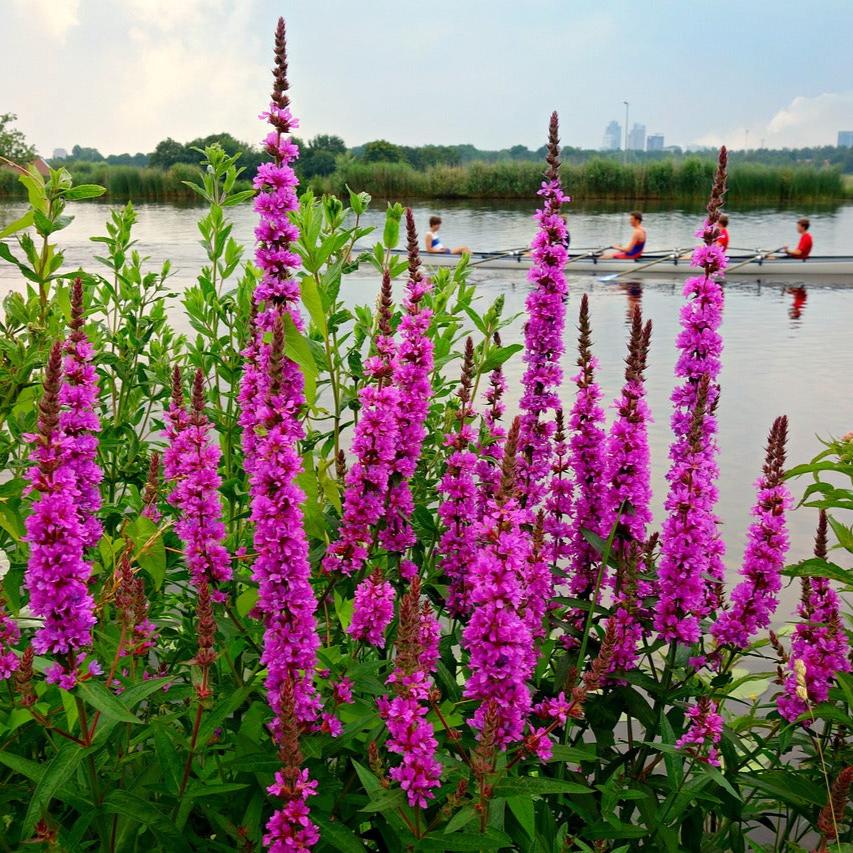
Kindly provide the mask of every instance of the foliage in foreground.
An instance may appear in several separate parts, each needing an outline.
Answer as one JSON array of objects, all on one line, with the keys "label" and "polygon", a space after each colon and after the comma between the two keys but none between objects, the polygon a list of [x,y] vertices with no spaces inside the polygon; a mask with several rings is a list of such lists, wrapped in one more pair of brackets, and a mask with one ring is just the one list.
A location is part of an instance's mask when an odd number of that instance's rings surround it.
[{"label": "foliage in foreground", "polygon": [[[803,501],[821,514],[815,556],[785,569],[784,418],[772,426],[740,586],[724,591],[714,487],[722,295],[714,228],[726,182],[721,163],[696,259],[703,271],[686,284],[667,517],[659,539],[649,528],[644,378],[651,327],[634,316],[624,388],[608,427],[595,378],[588,305],[581,305],[578,377],[572,411],[560,410],[566,288],[555,116],[534,248],[520,419],[503,423],[504,365],[521,347],[501,340],[502,305],[479,306],[464,263],[426,279],[419,265],[413,225],[406,219],[409,259],[396,260],[404,210],[392,205],[373,252],[353,256],[368,197],[295,196],[281,30],[268,148],[273,161],[257,180],[260,242],[254,265],[231,236],[227,209],[241,200],[236,158],[210,147],[197,191],[208,207],[198,227],[208,260],[191,289],[171,292],[168,263],[155,268],[134,249],[132,205],[113,211],[98,244],[98,269],[67,271],[56,236],[68,223],[64,203],[100,193],[60,172],[23,175],[31,209],[12,229],[18,245],[0,244],[0,258],[17,266],[26,284],[5,299],[0,341],[1,452],[9,476],[0,487],[0,546],[6,554],[0,615],[0,823],[0,848],[214,850],[316,847],[333,850],[800,850],[850,839],[846,808],[853,687],[833,585],[850,586],[853,444],[849,436],[786,477],[813,476]],[[791,640],[767,633],[783,574],[802,579],[803,601]],[[372,265],[379,283],[376,306],[354,306],[346,297],[348,276]],[[178,314],[192,331],[179,336],[169,323]]]}]

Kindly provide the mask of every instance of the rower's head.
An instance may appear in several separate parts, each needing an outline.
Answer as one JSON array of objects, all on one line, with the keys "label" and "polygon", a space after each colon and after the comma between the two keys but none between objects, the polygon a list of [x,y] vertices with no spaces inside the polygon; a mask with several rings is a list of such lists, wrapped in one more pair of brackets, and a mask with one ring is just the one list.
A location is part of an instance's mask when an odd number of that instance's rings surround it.
[{"label": "rower's head", "polygon": [[633,211],[630,215],[630,220],[631,226],[635,228],[640,226],[643,220],[643,214],[638,211]]},{"label": "rower's head", "polygon": [[431,231],[436,232],[438,231],[441,225],[442,221],[441,217],[437,216],[431,216],[429,220],[429,226]]},{"label": "rower's head", "polygon": [[721,228],[725,228],[728,226],[729,222],[728,216],[724,214],[721,214],[718,219],[718,223]]},{"label": "rower's head", "polygon": [[800,218],[797,223],[797,229],[798,233],[802,234],[809,230],[810,226],[810,222],[808,218]]}]

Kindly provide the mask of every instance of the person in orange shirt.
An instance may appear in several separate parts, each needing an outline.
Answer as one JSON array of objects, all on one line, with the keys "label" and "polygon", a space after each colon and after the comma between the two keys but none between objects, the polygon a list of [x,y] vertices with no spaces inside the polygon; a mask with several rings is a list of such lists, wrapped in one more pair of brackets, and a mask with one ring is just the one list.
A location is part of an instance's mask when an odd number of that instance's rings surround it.
[{"label": "person in orange shirt", "polygon": [[727,252],[729,244],[729,233],[727,229],[729,222],[728,216],[724,214],[721,214],[718,221],[719,231],[719,235],[716,242],[723,250],[725,252]]},{"label": "person in orange shirt", "polygon": [[800,218],[797,223],[797,230],[800,235],[800,239],[796,248],[790,250],[788,246],[784,246],[783,249],[787,256],[805,260],[809,257],[813,247],[813,241],[809,232],[810,222],[808,218]]}]

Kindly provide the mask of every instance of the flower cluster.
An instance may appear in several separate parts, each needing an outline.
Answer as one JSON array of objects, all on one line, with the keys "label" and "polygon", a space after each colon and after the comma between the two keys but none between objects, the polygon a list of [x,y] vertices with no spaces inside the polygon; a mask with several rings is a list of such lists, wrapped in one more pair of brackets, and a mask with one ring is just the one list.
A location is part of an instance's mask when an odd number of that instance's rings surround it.
[{"label": "flower cluster", "polygon": [[122,657],[133,655],[144,655],[154,644],[156,628],[149,618],[148,611],[148,603],[142,579],[133,571],[130,559],[130,548],[126,547],[122,554],[116,573],[114,599],[118,620],[122,630],[122,643],[118,654]]},{"label": "flower cluster", "polygon": [[675,747],[685,752],[698,761],[703,762],[716,767],[720,767],[718,745],[722,737],[723,725],[723,718],[718,712],[717,704],[707,697],[701,697],[696,704],[690,705],[685,713],[689,724],[687,730],[676,742]]},{"label": "flower cluster", "polygon": [[383,277],[378,313],[378,332],[375,343],[377,353],[365,361],[365,373],[375,381],[359,391],[360,411],[351,449],[356,459],[346,476],[344,502],[338,540],[329,547],[322,563],[324,571],[351,575],[361,569],[368,557],[374,536],[374,529],[385,513],[390,478],[396,458],[399,439],[399,416],[400,392],[392,381],[395,356],[395,345],[391,328],[391,275],[386,271]]},{"label": "flower cluster", "polygon": [[[184,552],[191,579],[197,590],[204,584],[213,585],[230,581],[232,574],[229,555],[223,544],[225,529],[222,519],[222,505],[218,490],[222,482],[217,471],[221,455],[219,444],[210,437],[212,426],[204,411],[203,373],[198,369],[194,376],[191,409],[188,414],[183,403],[181,370],[176,366],[173,372],[172,400],[166,415],[168,446],[163,457],[165,477],[176,483],[167,500],[181,513],[174,529],[184,543]],[[221,593],[214,598],[222,599]]]},{"label": "flower cluster", "polygon": [[644,598],[652,591],[649,583],[636,578],[645,569],[639,559],[640,545],[645,542],[647,527],[652,519],[650,504],[652,495],[648,431],[651,415],[645,396],[644,374],[651,337],[651,320],[643,326],[641,311],[637,308],[633,311],[632,324],[623,390],[615,405],[617,414],[608,436],[607,447],[607,485],[609,489],[609,513],[608,530],[615,523],[617,527],[613,551],[620,564],[613,605],[617,617],[616,626],[617,639],[611,664],[613,669],[626,670],[634,668],[642,632],[636,600]]},{"label": "flower cluster", "polygon": [[[279,19],[275,37],[274,85],[270,109],[264,116],[273,128],[266,138],[266,151],[275,159],[257,172],[255,209],[258,214],[256,261],[264,273],[254,293],[254,319],[239,397],[244,438],[256,556],[252,574],[259,587],[256,611],[264,622],[264,642],[261,663],[268,669],[265,684],[274,719],[271,726],[283,766],[269,792],[285,802],[268,821],[263,844],[276,853],[308,849],[320,839],[318,829],[310,820],[307,799],[316,792],[316,785],[300,766],[299,725],[314,725],[321,707],[313,681],[318,643],[315,615],[317,603],[310,581],[310,566],[301,506],[305,495],[294,481],[303,469],[298,444],[304,433],[298,416],[304,401],[304,379],[298,365],[284,355],[285,323],[303,326],[298,308],[299,286],[292,273],[300,262],[291,245],[299,235],[287,214],[296,207],[296,178],[290,163],[298,154],[295,144],[285,136],[296,125],[289,108],[284,20]],[[272,331],[272,340],[266,344],[262,335]]]},{"label": "flower cluster", "polygon": [[0,591],[0,682],[8,679],[19,669],[20,663],[19,659],[13,650],[20,638],[20,628],[6,609],[6,601]]},{"label": "flower cluster", "polygon": [[448,609],[455,617],[470,613],[470,586],[468,575],[477,550],[475,527],[471,522],[471,509],[477,504],[478,492],[475,476],[477,457],[470,447],[475,437],[469,421],[473,414],[471,403],[471,387],[474,365],[474,351],[472,339],[467,338],[459,392],[459,407],[456,413],[457,428],[445,436],[445,444],[450,450],[439,488],[442,500],[437,512],[444,528],[439,541],[440,566],[449,580]]},{"label": "flower cluster", "polygon": [[433,313],[421,305],[421,301],[432,289],[431,283],[421,272],[417,237],[412,209],[407,207],[406,218],[409,264],[409,274],[403,306],[404,312],[398,329],[401,339],[393,366],[393,382],[399,393],[397,420],[398,436],[398,449],[392,465],[385,516],[385,525],[379,534],[379,542],[387,551],[402,552],[415,543],[415,536],[409,520],[414,507],[409,482],[415,472],[426,432],[425,425],[432,390],[430,376],[433,369],[433,345],[428,335]]},{"label": "flower cluster", "polygon": [[567,254],[567,229],[565,219],[560,213],[562,204],[569,200],[563,193],[560,181],[558,118],[555,111],[550,118],[545,177],[538,194],[543,199],[543,207],[536,213],[537,231],[531,246],[532,266],[528,277],[533,287],[526,301],[527,322],[524,329],[524,359],[526,364],[520,408],[522,413],[519,452],[519,476],[520,490],[528,507],[533,508],[545,497],[546,483],[551,467],[551,442],[554,426],[550,416],[559,406],[558,390],[562,381],[560,359],[564,349],[563,334],[565,319],[565,304],[568,292],[564,271]]},{"label": "flower cluster", "polygon": [[[842,624],[838,596],[826,578],[805,576],[802,580],[802,595],[798,610],[800,620],[796,625],[790,653],[790,671],[784,683],[784,690],[777,700],[778,712],[791,723],[808,710],[810,703],[826,701],[831,684],[839,672],[848,672],[851,668],[848,639]],[[814,555],[824,560],[827,553],[827,515],[821,509]],[[798,668],[803,671],[802,678],[798,678]]]},{"label": "flower cluster", "polygon": [[[704,274],[687,280],[683,292],[688,301],[681,310],[681,331],[677,339],[679,354],[674,373],[684,382],[671,393],[674,410],[671,420],[673,442],[670,449],[671,466],[667,478],[671,488],[666,507],[669,514],[662,535],[661,575],[667,579],[661,584],[661,604],[657,617],[658,628],[665,639],[692,642],[698,638],[698,621],[721,603],[724,572],[723,556],[724,550],[715,509],[718,496],[716,481],[718,476],[715,410],[719,399],[718,378],[721,364],[722,338],[719,332],[723,310],[723,291],[718,279],[726,264],[725,254],[714,245],[719,232],[718,220],[726,189],[727,152],[722,147],[708,208],[708,218],[699,233],[704,243],[695,254],[694,261],[704,267]],[[704,386],[701,420],[697,423],[700,386]]]},{"label": "flower cluster", "polygon": [[786,512],[791,506],[792,498],[783,481],[787,432],[787,417],[780,417],[775,420],[770,432],[763,475],[757,483],[757,502],[751,513],[755,520],[750,526],[742,570],[743,580],[732,591],[730,609],[722,613],[710,629],[718,643],[745,648],[756,631],[768,626],[778,603],[777,594],[781,588],[781,576],[788,547]]},{"label": "flower cluster", "polygon": [[521,741],[531,706],[529,679],[536,661],[531,630],[522,612],[530,543],[522,527],[530,522],[530,512],[521,507],[516,496],[516,477],[515,470],[519,423],[518,417],[513,424],[505,446],[501,491],[476,528],[478,547],[470,573],[470,600],[474,610],[462,634],[463,645],[470,655],[470,676],[465,686],[465,697],[480,701],[470,725],[482,735],[487,716],[492,715],[494,743],[500,749]]},{"label": "flower cluster", "polygon": [[51,350],[45,373],[44,392],[39,404],[38,432],[27,437],[32,445],[28,492],[37,495],[25,524],[30,552],[25,579],[30,598],[29,605],[32,612],[44,621],[33,638],[33,647],[38,654],[66,654],[68,658],[65,668],[58,664],[51,670],[63,686],[70,689],[76,681],[78,651],[91,645],[95,603],[88,586],[92,566],[83,558],[87,540],[79,509],[76,459],[72,456],[73,442],[60,428],[62,349],[58,341]]},{"label": "flower cluster", "polygon": [[692,644],[700,638],[699,618],[706,613],[705,571],[707,567],[707,556],[715,534],[709,502],[710,498],[704,478],[707,472],[704,427],[706,418],[709,382],[706,375],[699,384],[693,419],[686,447],[680,447],[668,476],[670,487],[664,506],[667,513],[661,535],[664,543],[658,567],[658,590],[659,598],[653,625],[665,640]]},{"label": "flower cluster", "polygon": [[353,637],[358,640],[380,648],[385,648],[385,632],[394,615],[395,592],[391,584],[383,578],[382,571],[378,568],[356,587],[352,619],[347,631]]},{"label": "flower cluster", "polygon": [[391,700],[384,696],[378,700],[379,713],[385,719],[389,732],[388,749],[402,757],[401,763],[390,770],[389,774],[405,792],[410,806],[426,807],[434,796],[433,789],[440,787],[442,765],[436,760],[437,743],[432,724],[426,719],[433,684],[432,677],[438,658],[439,626],[429,602],[421,602],[419,580],[416,576],[401,601],[399,626],[396,644],[395,668],[388,680],[393,686],[396,694]]},{"label": "flower cluster", "polygon": [[563,409],[558,409],[555,416],[555,428],[553,448],[553,459],[546,503],[545,531],[548,539],[548,556],[554,564],[570,556],[571,528],[574,489],[570,457],[570,450],[566,437]]},{"label": "flower cluster", "polygon": [[59,425],[67,440],[67,460],[77,479],[77,507],[80,518],[85,548],[94,548],[103,533],[102,525],[95,515],[101,506],[100,485],[104,475],[96,461],[100,423],[95,410],[98,396],[97,377],[93,362],[94,350],[84,331],[83,283],[79,277],[74,280],[71,291],[71,331],[64,343],[63,381],[59,395],[59,402],[63,408],[59,417]]},{"label": "flower cluster", "polygon": [[[253,294],[252,317],[247,345],[244,351],[244,370],[238,395],[246,471],[251,474],[254,464],[255,450],[259,438],[258,427],[269,414],[263,410],[263,404],[268,398],[271,346],[265,339],[286,316],[299,330],[304,326],[298,307],[300,292],[294,273],[301,261],[293,246],[299,236],[297,227],[289,221],[289,213],[298,207],[296,189],[298,182],[292,163],[299,155],[298,148],[287,134],[299,124],[290,113],[284,24],[281,20],[276,33],[274,83],[270,109],[261,115],[272,127],[264,141],[264,148],[273,161],[260,165],[253,183],[257,193],[252,204],[260,219],[255,229],[256,241],[255,261],[263,274]],[[296,363],[289,359],[284,359],[280,373],[278,397],[288,419],[295,419],[304,401],[304,378]]]},{"label": "flower cluster", "polygon": [[[488,504],[496,495],[500,482],[500,459],[502,455],[506,431],[501,422],[506,407],[503,399],[506,389],[506,381],[502,367],[498,366],[490,374],[488,387],[484,393],[485,407],[475,470],[478,485],[477,518],[481,518]],[[501,336],[496,332],[493,337],[496,348],[501,346]]]},{"label": "flower cluster", "polygon": [[573,379],[577,386],[577,395],[571,411],[569,423],[571,434],[570,442],[571,462],[575,483],[575,495],[570,537],[570,591],[574,596],[587,597],[592,596],[596,583],[598,554],[586,539],[583,531],[588,530],[607,538],[607,492],[602,486],[606,472],[606,434],[604,428],[604,412],[600,404],[602,392],[594,377],[598,360],[592,355],[588,297],[585,293],[581,300],[579,319],[579,372]]}]

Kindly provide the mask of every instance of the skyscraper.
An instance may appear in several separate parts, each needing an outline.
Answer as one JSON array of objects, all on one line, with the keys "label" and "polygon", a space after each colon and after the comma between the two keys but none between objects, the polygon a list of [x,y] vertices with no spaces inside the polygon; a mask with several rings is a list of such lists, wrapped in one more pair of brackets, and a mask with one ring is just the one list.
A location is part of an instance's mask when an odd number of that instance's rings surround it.
[{"label": "skyscraper", "polygon": [[646,144],[646,128],[644,124],[634,123],[633,127],[630,132],[628,145],[629,149],[640,151],[645,150]]},{"label": "skyscraper", "polygon": [[662,151],[664,148],[664,134],[651,134],[646,137],[646,151]]},{"label": "skyscraper", "polygon": [[603,150],[620,150],[622,146],[621,142],[622,136],[622,129],[620,124],[615,120],[609,122],[605,129],[602,147]]},{"label": "skyscraper", "polygon": [[853,131],[838,131],[837,146],[839,147],[853,147]]}]

